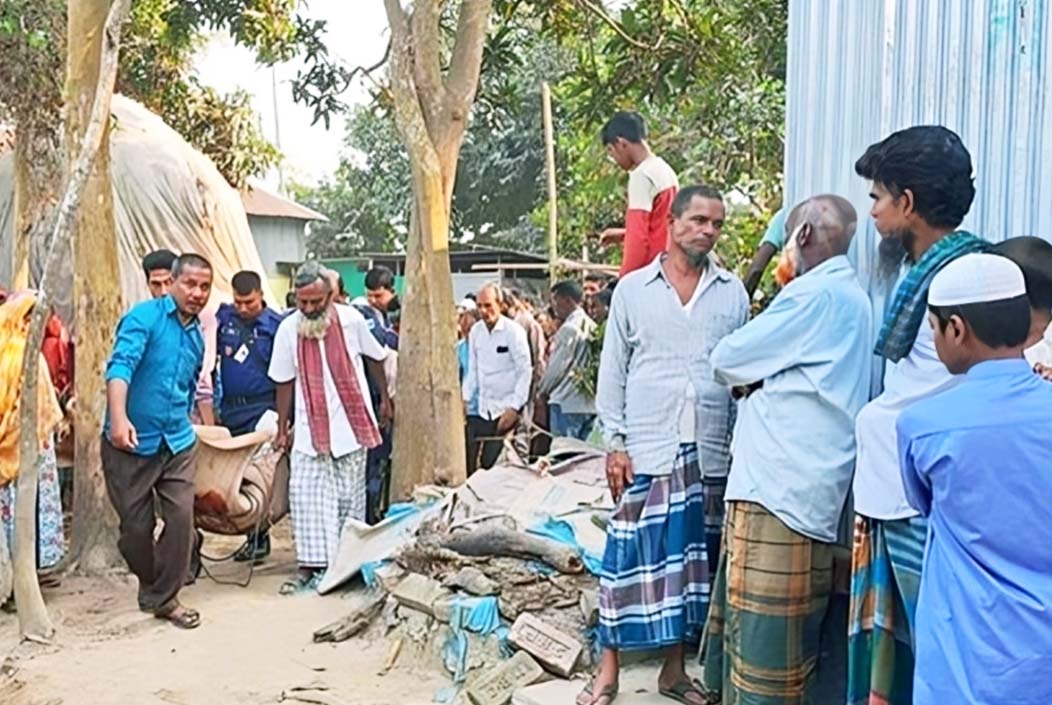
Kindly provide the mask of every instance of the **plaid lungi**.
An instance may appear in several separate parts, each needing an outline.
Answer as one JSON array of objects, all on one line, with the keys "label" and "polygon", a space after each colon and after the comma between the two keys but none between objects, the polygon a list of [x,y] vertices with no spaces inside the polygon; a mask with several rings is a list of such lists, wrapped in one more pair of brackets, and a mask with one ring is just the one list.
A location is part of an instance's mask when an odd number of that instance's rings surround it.
[{"label": "plaid lungi", "polygon": [[789,705],[809,702],[808,691],[817,668],[821,631],[832,590],[835,545],[816,541],[792,530],[760,504],[732,500],[728,505],[720,563],[714,582],[712,600],[702,645],[705,690],[722,694],[723,705]]},{"label": "plaid lungi", "polygon": [[289,489],[289,506],[298,564],[303,567],[325,568],[335,556],[343,526],[349,517],[364,522],[366,509],[366,449],[359,449],[339,458],[326,455],[312,456],[296,451],[291,454]]},{"label": "plaid lungi", "polygon": [[914,662],[912,629],[918,596],[923,555],[927,534],[927,521],[920,517],[888,521],[873,519],[857,515],[855,523],[848,643],[848,705],[907,705],[911,704]]},{"label": "plaid lungi", "polygon": [[709,590],[704,527],[703,489],[696,444],[682,444],[679,449],[671,474],[667,476],[636,474],[632,485],[626,489],[617,509],[609,521],[600,581],[598,641],[602,647],[619,650],[650,649],[679,644],[697,637],[703,625],[708,605]]}]

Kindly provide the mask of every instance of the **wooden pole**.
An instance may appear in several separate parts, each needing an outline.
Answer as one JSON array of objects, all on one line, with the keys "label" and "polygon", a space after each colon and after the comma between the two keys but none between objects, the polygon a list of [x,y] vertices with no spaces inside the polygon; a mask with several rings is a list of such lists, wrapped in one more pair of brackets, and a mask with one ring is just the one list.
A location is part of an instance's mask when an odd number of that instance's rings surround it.
[{"label": "wooden pole", "polygon": [[557,201],[555,159],[551,97],[550,85],[546,82],[542,82],[542,100],[548,195],[548,248],[550,284],[554,284],[556,276],[556,264],[558,257],[557,230]]}]

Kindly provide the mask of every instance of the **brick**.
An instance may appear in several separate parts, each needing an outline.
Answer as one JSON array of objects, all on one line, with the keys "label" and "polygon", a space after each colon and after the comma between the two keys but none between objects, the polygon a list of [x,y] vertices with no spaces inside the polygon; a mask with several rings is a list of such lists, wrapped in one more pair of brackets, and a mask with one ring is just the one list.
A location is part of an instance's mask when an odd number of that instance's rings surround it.
[{"label": "brick", "polygon": [[433,605],[435,601],[449,594],[436,580],[418,573],[411,573],[401,580],[391,593],[399,604],[419,611],[429,615],[433,615]]},{"label": "brick", "polygon": [[483,674],[467,688],[468,697],[474,705],[507,705],[516,690],[536,682],[544,676],[544,671],[530,655],[524,651],[519,651],[511,658]]},{"label": "brick", "polygon": [[514,622],[508,638],[509,643],[535,657],[544,667],[558,675],[568,677],[572,672],[583,647],[580,641],[528,613],[523,613]]}]

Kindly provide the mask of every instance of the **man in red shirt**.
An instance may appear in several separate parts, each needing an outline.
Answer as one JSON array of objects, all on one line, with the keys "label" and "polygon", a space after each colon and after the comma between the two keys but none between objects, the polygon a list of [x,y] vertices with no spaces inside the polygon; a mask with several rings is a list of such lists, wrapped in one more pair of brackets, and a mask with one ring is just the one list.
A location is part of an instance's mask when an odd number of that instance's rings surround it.
[{"label": "man in red shirt", "polygon": [[678,189],[678,179],[673,169],[662,159],[651,152],[646,142],[647,130],[642,116],[635,112],[620,111],[616,113],[602,129],[601,138],[608,155],[623,169],[629,172],[627,210],[624,228],[607,228],[600,236],[604,245],[623,241],[623,255],[620,273],[621,277],[650,263],[666,249],[671,205]]}]

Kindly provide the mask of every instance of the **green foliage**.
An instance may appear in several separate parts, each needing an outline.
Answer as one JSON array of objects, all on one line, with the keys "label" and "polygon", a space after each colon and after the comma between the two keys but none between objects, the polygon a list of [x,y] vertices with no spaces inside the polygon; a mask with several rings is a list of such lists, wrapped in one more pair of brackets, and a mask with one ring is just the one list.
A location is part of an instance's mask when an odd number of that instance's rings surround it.
[{"label": "green foliage", "polygon": [[65,3],[61,0],[0,0],[0,63],[4,68],[4,76],[0,83],[0,120],[15,120],[23,127],[35,132],[34,125],[40,125],[51,129],[58,123],[62,104],[62,91],[65,72]]},{"label": "green foliage", "polygon": [[577,390],[590,398],[594,399],[597,393],[598,375],[606,325],[606,320],[597,325],[588,339],[584,358],[581,363],[572,369],[571,376]]}]

